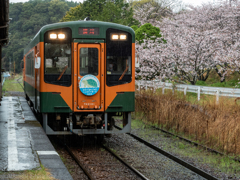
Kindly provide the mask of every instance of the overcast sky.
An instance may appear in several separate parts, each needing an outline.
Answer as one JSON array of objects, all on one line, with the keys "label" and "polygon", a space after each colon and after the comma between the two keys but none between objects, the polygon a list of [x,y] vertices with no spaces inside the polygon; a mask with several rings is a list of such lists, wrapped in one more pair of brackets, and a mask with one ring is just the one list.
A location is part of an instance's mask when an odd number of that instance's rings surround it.
[{"label": "overcast sky", "polygon": [[181,1],[185,4],[189,4],[195,6],[199,6],[203,4],[204,3],[213,3],[218,1],[216,0],[183,0]]},{"label": "overcast sky", "polygon": [[[186,4],[190,4],[196,6],[198,6],[202,4],[202,3],[206,3],[211,2],[211,3],[215,1],[213,0],[182,0],[182,2]],[[25,2],[29,0],[10,0],[8,1],[12,3],[17,2]],[[80,2],[84,1],[82,0],[72,0],[72,1],[76,2],[74,1]],[[70,1],[71,1],[71,0],[67,0]],[[218,0],[214,0],[216,1]]]}]

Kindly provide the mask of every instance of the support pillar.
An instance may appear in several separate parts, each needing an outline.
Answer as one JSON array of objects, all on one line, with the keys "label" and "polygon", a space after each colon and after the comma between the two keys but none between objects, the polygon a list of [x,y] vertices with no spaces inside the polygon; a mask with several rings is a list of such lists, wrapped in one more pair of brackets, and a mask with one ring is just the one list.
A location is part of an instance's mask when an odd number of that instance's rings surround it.
[{"label": "support pillar", "polygon": [[[2,46],[0,43],[0,102],[2,99]],[[0,104],[1,106],[1,101]]]},{"label": "support pillar", "polygon": [[48,118],[47,114],[43,113],[42,115],[43,119],[43,128],[45,132],[46,134],[47,132],[47,128],[48,124],[47,126],[48,122]]}]

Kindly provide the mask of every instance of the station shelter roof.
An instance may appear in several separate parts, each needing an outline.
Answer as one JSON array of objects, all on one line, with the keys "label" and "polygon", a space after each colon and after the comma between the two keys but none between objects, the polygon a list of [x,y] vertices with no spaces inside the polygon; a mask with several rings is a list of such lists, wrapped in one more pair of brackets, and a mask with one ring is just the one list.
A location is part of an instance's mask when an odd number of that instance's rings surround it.
[{"label": "station shelter roof", "polygon": [[9,0],[0,0],[0,46],[6,45],[7,44],[9,40],[8,37],[9,21]]}]

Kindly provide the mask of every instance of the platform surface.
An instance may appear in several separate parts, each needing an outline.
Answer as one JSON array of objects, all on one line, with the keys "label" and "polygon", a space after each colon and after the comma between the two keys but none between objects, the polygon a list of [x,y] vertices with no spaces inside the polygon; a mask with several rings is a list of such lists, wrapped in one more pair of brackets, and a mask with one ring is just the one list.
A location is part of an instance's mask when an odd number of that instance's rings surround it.
[{"label": "platform surface", "polygon": [[35,169],[39,168],[41,163],[45,168],[49,169],[53,177],[57,179],[67,180],[71,180],[72,178],[67,169],[63,163],[43,130],[41,125],[36,119],[32,111],[28,105],[24,97],[4,97],[1,102],[0,111],[0,171],[18,171]]}]

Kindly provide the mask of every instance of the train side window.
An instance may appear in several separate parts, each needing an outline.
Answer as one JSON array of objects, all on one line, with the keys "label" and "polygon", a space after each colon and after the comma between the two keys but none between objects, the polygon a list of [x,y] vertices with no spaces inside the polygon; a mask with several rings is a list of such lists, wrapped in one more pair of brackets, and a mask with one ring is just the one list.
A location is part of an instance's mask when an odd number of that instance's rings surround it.
[{"label": "train side window", "polygon": [[27,53],[26,60],[26,75],[34,77],[34,53],[32,50],[28,55]]}]

